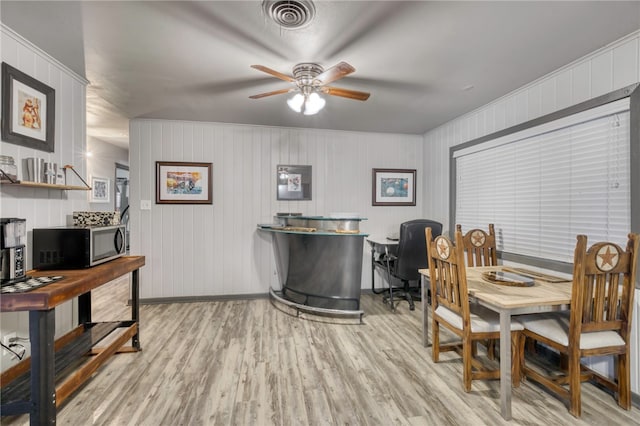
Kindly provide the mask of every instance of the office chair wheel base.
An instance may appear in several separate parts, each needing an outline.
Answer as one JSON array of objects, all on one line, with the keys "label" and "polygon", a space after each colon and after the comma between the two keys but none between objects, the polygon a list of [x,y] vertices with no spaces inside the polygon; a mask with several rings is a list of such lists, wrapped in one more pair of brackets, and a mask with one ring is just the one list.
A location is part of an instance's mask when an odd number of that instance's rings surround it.
[{"label": "office chair wheel base", "polygon": [[390,298],[388,297],[383,297],[382,299],[382,303],[386,305],[388,304],[392,312],[395,312],[396,310],[396,303],[390,303]]},{"label": "office chair wheel base", "polygon": [[393,298],[397,300],[393,302],[395,303],[390,303],[390,297],[385,295],[382,299],[382,303],[385,304],[389,304],[392,311],[396,311],[396,305],[402,301],[407,301],[409,304],[409,309],[412,311],[416,310],[415,309],[415,305],[413,300],[410,295],[406,294],[402,294],[404,295],[398,295],[396,298],[395,294]]}]

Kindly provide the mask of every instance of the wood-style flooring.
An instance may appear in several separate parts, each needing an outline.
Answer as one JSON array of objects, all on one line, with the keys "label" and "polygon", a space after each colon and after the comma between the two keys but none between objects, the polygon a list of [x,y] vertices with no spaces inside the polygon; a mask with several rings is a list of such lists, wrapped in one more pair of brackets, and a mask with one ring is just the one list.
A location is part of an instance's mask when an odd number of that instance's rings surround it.
[{"label": "wood-style flooring", "polygon": [[[366,294],[362,298],[364,325],[353,320],[339,321],[304,314],[299,318],[275,307],[268,299],[215,301],[158,305],[142,305],[140,334],[143,352],[115,356],[58,410],[58,424],[87,425],[448,425],[640,425],[640,409],[626,411],[618,407],[612,396],[590,384],[583,384],[583,414],[580,420],[573,418],[560,401],[529,381],[513,391],[513,421],[502,420],[499,408],[499,381],[474,381],[471,393],[462,391],[461,360],[453,353],[442,354],[440,364],[432,363],[430,348],[422,347],[420,302],[412,312],[403,301],[394,314],[381,301],[381,296]],[[114,282],[94,293],[94,321],[129,318],[127,282]],[[2,424],[14,425],[28,424],[28,415],[15,418],[2,418]]]}]

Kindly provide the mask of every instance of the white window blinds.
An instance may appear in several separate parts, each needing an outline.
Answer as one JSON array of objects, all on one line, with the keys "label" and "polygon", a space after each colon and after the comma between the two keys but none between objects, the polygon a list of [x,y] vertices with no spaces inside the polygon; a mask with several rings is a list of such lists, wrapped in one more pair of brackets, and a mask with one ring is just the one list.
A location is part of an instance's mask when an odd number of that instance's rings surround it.
[{"label": "white window blinds", "polygon": [[456,161],[456,203],[455,220],[466,230],[477,227],[485,229],[489,223],[495,223],[498,249],[510,253],[564,262],[572,262],[577,234],[587,234],[591,245],[597,241],[613,241],[624,246],[630,227],[630,130],[629,97],[602,106],[497,139],[469,147],[455,153]]}]

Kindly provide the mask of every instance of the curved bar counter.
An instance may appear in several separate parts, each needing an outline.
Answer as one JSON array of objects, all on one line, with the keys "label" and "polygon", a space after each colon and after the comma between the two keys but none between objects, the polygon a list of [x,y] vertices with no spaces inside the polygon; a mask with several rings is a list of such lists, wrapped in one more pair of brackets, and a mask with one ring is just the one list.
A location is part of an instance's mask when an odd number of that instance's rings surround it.
[{"label": "curved bar counter", "polygon": [[270,291],[273,297],[288,305],[304,311],[326,314],[363,316],[360,307],[361,281],[364,238],[369,234],[359,232],[359,223],[363,218],[310,217],[300,216],[276,216],[277,224],[257,225],[260,230],[271,233],[278,275],[282,291]]}]

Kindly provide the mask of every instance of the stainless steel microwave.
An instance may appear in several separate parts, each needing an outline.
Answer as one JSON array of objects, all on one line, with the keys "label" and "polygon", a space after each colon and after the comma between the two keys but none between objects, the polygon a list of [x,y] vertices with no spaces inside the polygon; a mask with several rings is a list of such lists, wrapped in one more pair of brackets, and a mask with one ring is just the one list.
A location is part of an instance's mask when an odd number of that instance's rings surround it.
[{"label": "stainless steel microwave", "polygon": [[68,227],[38,228],[33,229],[32,260],[34,269],[75,269],[91,267],[122,256],[126,249],[125,225],[115,225],[117,226],[89,227],[74,226]]}]

